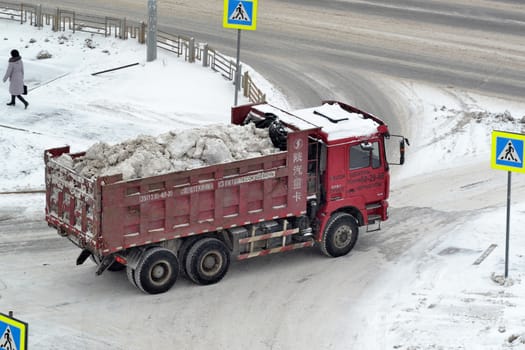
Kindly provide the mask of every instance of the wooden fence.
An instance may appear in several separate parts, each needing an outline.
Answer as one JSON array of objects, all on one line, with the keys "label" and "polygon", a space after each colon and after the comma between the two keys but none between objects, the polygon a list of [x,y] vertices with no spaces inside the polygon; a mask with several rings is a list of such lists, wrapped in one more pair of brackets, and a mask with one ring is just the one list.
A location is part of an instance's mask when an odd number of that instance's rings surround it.
[{"label": "wooden fence", "polygon": [[[47,9],[37,5],[0,1],[0,19],[12,20],[24,24],[29,24],[38,28],[51,25],[53,31],[79,31],[125,39],[131,38],[136,39],[143,45],[146,41],[146,23],[134,21],[124,18],[80,14],[74,11],[62,9]],[[220,73],[226,78],[233,81],[236,74],[236,65],[233,60],[206,44],[195,43],[195,38],[159,31],[157,31],[157,47],[175,53],[178,57],[183,56],[185,60],[191,63],[200,61],[204,67],[209,67],[213,70]],[[247,72],[242,75],[241,86],[244,95],[251,103],[262,102],[266,101],[266,96],[255,84]]]}]

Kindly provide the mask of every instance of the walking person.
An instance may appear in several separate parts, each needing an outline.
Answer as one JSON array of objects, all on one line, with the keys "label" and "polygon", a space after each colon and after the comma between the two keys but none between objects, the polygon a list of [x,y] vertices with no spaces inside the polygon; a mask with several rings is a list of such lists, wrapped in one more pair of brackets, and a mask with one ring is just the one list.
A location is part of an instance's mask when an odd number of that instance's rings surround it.
[{"label": "walking person", "polygon": [[5,341],[4,343],[1,347],[6,350],[12,350],[13,348],[13,346],[10,331],[11,331],[10,328],[7,328],[4,334]]},{"label": "walking person", "polygon": [[509,143],[508,143],[505,156],[502,158],[505,160],[510,160],[515,162],[517,161],[514,156],[514,148],[511,142],[509,140]]},{"label": "walking person", "polygon": [[21,95],[24,93],[24,71],[22,59],[17,49],[13,49],[11,52],[11,59],[10,57],[7,70],[3,78],[4,83],[8,79],[10,80],[9,91],[11,95],[11,101],[6,105],[11,106],[15,106],[15,98],[18,98],[24,105],[26,110],[29,104]]}]

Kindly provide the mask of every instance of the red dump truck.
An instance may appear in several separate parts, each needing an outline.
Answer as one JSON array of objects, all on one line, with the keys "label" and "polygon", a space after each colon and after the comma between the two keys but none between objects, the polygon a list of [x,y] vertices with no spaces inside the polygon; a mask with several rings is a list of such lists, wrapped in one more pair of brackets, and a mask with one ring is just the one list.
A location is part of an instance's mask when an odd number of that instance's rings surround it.
[{"label": "red dump truck", "polygon": [[407,140],[399,135],[390,135],[387,125],[377,117],[341,102],[325,101],[321,106],[288,112],[266,103],[232,107],[231,123],[239,125],[254,123],[260,128],[268,128],[268,136],[280,151],[268,155],[132,180],[123,180],[121,174],[91,178],[84,177],[56,160],[65,153],[74,159],[85,153],[70,153],[69,147],[45,150],[46,214],[47,223],[82,249],[76,264],[82,264],[89,256],[98,264],[97,275],[105,271],[125,269],[130,282],[144,292],[152,294],[165,292],[173,286],[180,271],[197,284],[217,283],[225,276],[232,258],[240,260],[317,245],[326,256],[337,257],[347,254],[355,245],[360,228],[368,231],[379,230],[381,221],[387,220],[390,175],[385,146],[386,138],[399,137],[400,164],[404,163],[404,146]]}]

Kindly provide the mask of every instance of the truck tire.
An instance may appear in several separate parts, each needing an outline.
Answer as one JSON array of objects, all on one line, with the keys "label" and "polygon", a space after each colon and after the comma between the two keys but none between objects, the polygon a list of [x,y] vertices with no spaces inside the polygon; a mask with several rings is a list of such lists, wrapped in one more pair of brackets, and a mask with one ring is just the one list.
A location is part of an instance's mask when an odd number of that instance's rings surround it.
[{"label": "truck tire", "polygon": [[216,238],[208,237],[197,241],[189,250],[185,263],[187,276],[194,282],[198,284],[205,285],[216,283],[220,281],[224,277],[228,270],[230,263],[230,253],[227,247],[223,242]]},{"label": "truck tire", "polygon": [[134,279],[136,286],[144,292],[150,294],[157,294],[165,292],[171,288],[175,283],[179,273],[179,262],[174,252],[168,249],[160,247],[155,247],[144,252],[134,272]]},{"label": "truck tire", "polygon": [[335,213],[329,220],[324,232],[321,242],[320,241],[321,250],[324,254],[330,257],[339,257],[348,254],[354,246],[357,241],[358,235],[358,228],[356,220],[352,215],[345,213]]},{"label": "truck tire", "polygon": [[202,239],[201,237],[197,236],[193,236],[191,237],[187,237],[182,243],[178,251],[178,257],[181,267],[180,269],[182,273],[186,276],[188,276],[186,269],[186,261],[189,251],[194,244],[200,239]]},{"label": "truck tire", "polygon": [[285,128],[282,123],[278,120],[275,120],[270,124],[269,129],[269,135],[272,142],[274,146],[279,148],[281,151],[285,151],[287,148],[287,132]]},{"label": "truck tire", "polygon": [[135,280],[135,270],[130,267],[131,266],[126,266],[126,273],[128,280],[134,287],[139,288]]}]

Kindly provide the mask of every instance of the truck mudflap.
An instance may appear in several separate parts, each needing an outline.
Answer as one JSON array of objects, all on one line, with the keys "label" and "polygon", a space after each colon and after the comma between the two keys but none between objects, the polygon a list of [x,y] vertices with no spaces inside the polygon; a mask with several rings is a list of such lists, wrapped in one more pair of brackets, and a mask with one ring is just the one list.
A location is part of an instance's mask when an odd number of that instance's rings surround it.
[{"label": "truck mudflap", "polygon": [[100,275],[112,265],[115,263],[115,256],[112,254],[105,256],[100,263],[95,273],[96,273],[97,276]]},{"label": "truck mudflap", "polygon": [[[102,258],[102,260],[95,258],[96,261],[98,265],[96,272],[95,271],[96,275],[100,275],[117,261],[117,259],[115,255],[113,253]],[[91,251],[87,249],[83,249],[79,256],[78,256],[76,261],[76,265],[80,265],[84,263],[89,257],[93,255]]]},{"label": "truck mudflap", "polygon": [[92,255],[91,251],[84,249],[80,254],[77,259],[76,261],[76,265],[80,265],[84,263],[87,258]]}]

